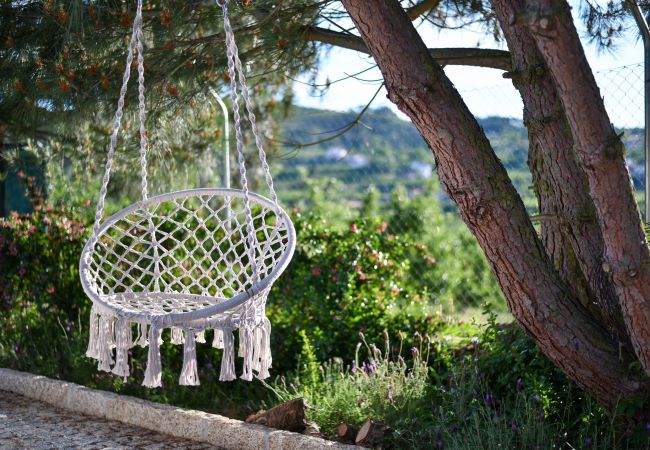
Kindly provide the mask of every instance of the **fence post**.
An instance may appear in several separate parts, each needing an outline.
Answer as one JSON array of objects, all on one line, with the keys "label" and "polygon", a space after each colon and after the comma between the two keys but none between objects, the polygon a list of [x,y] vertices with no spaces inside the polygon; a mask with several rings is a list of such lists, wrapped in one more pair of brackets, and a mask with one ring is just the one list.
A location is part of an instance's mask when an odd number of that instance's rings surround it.
[{"label": "fence post", "polygon": [[650,224],[650,201],[649,197],[650,189],[650,32],[647,20],[645,19],[641,10],[638,4],[635,0],[629,0],[628,5],[633,15],[641,34],[644,45],[644,113],[645,117],[644,130],[645,164],[645,222]]}]

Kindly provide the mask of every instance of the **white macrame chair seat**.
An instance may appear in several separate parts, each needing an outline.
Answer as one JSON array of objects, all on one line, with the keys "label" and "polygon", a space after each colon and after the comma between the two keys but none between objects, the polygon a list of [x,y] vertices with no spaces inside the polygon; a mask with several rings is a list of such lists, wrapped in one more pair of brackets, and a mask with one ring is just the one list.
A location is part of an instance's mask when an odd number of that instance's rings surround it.
[{"label": "white macrame chair seat", "polygon": [[[80,277],[84,290],[92,301],[87,356],[98,360],[98,369],[126,377],[130,375],[129,349],[135,346],[149,347],[143,386],[162,387],[160,346],[163,342],[163,330],[170,328],[170,343],[184,345],[183,367],[179,379],[181,385],[199,385],[196,352],[196,342],[205,342],[205,330],[213,330],[212,347],[223,349],[219,380],[235,380],[235,330],[239,331],[238,355],[243,358],[242,379],[267,378],[272,362],[270,344],[271,325],[265,314],[267,295],[273,284],[289,263],[295,248],[295,230],[287,213],[280,207],[256,123],[243,69],[228,16],[228,0],[216,1],[222,7],[239,168],[242,189],[208,188],[186,190],[148,197],[147,168],[147,142],[145,124],[142,0],[138,1],[126,62],[92,234],[84,247],[80,260]],[[131,66],[137,53],[140,151],[142,200],[122,210],[103,221],[105,200],[121,123]],[[239,101],[241,93],[271,199],[248,191]]]},{"label": "white macrame chair seat", "polygon": [[236,311],[244,303],[256,297],[263,297],[288,264],[295,247],[295,232],[288,214],[280,208],[278,215],[272,201],[254,193],[249,193],[254,227],[256,231],[255,250],[258,278],[255,282],[253,266],[249,259],[243,194],[241,190],[204,188],[181,191],[156,196],[125,208],[109,218],[101,225],[94,247],[88,242],[83,250],[80,267],[82,285],[86,293],[101,311],[142,323],[158,321],[165,326],[190,326],[193,320],[198,328],[223,327],[239,328],[241,315]]}]

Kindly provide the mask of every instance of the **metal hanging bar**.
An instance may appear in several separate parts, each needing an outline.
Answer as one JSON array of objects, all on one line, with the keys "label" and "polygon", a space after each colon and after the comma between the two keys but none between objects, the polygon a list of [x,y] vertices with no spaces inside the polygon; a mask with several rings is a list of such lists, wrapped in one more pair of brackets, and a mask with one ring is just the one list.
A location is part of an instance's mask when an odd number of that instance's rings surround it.
[{"label": "metal hanging bar", "polygon": [[223,178],[224,188],[231,188],[230,160],[229,141],[229,118],[227,106],[218,94],[213,88],[208,89],[220,106],[224,115],[224,152],[223,161],[224,169]]}]

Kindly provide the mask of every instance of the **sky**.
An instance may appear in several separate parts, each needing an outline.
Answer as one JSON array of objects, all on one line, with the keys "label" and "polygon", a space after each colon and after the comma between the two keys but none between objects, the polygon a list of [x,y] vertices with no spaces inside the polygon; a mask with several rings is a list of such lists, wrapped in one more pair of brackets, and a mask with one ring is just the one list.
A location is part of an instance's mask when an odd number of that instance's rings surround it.
[{"label": "sky", "polygon": [[[643,126],[643,44],[636,31],[626,33],[625,39],[619,40],[615,52],[598,51],[595,45],[583,40],[587,56],[600,88],[612,121],[616,126],[627,127]],[[445,71],[463,97],[471,111],[479,117],[495,115],[522,119],[522,103],[510,80],[503,79],[501,70],[463,66],[446,66]],[[294,86],[296,103],[305,106],[342,111],[359,109],[367,104],[380,86],[381,73],[375,68],[361,74],[357,79],[350,79],[332,84],[325,94],[314,93],[312,87],[297,82]],[[333,47],[324,56],[318,70],[317,82],[323,84],[327,79],[334,81],[359,72],[372,66],[374,62],[369,56],[354,51]],[[428,47],[474,47],[507,49],[500,44],[476,31],[468,30],[439,31],[423,26],[418,29]],[[387,106],[406,119],[386,97],[383,87],[371,107]],[[577,2],[571,2],[575,16],[577,12]],[[307,82],[307,78],[303,77],[298,81]],[[630,21],[629,26],[633,27],[634,23]]]}]

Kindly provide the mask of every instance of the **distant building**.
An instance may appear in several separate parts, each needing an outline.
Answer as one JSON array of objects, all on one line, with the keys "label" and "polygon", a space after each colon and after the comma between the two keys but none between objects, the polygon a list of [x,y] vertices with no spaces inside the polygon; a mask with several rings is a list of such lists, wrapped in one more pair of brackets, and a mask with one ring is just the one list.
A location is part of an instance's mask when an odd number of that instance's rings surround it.
[{"label": "distant building", "polygon": [[339,147],[332,147],[327,150],[325,155],[325,159],[329,161],[338,161],[344,159],[348,153],[348,152],[345,148]]},{"label": "distant building", "polygon": [[409,164],[408,169],[408,173],[407,177],[413,179],[418,179],[422,178],[427,179],[431,177],[433,173],[433,168],[432,164],[419,161],[414,161]]},{"label": "distant building", "polygon": [[344,158],[344,161],[348,164],[349,168],[358,169],[368,166],[369,164],[368,158],[362,155],[356,154],[351,154]]}]

